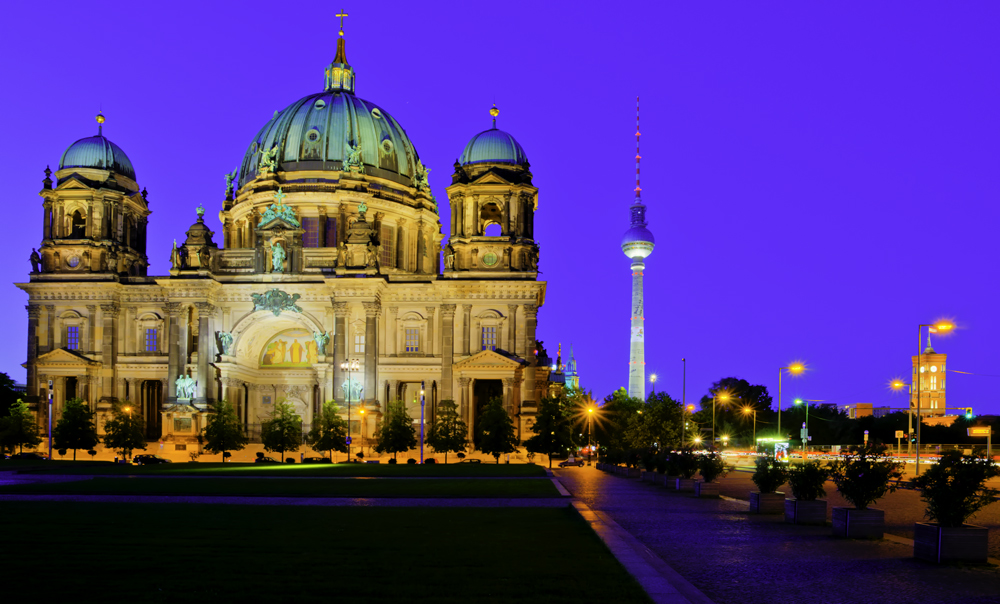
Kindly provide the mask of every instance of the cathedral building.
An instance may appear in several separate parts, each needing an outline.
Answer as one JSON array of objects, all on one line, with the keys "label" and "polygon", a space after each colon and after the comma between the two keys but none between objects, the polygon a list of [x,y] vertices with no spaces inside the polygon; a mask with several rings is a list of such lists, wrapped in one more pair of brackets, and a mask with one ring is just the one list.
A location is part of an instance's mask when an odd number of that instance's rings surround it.
[{"label": "cathedral building", "polygon": [[[63,154],[56,171],[45,170],[41,245],[33,253],[30,280],[16,285],[28,294],[27,395],[44,423],[50,387],[57,419],[67,398],[83,397],[100,416],[108,413],[114,400],[127,400],[145,419],[148,437],[184,448],[199,432],[208,405],[223,398],[234,404],[251,435],[278,402],[291,402],[307,427],[324,401],[335,399],[345,417],[350,413],[352,435],[372,435],[389,402],[405,401],[413,418],[420,418],[420,389],[425,393],[427,422],[432,421],[439,401],[453,399],[472,429],[484,404],[499,396],[523,438],[547,385],[548,368],[537,366],[536,317],[545,297],[546,284],[538,279],[538,246],[533,237],[538,197],[525,151],[511,135],[496,128],[497,108],[492,108],[493,127],[472,137],[456,161],[447,195],[452,222],[446,240],[424,166],[406,131],[385,108],[355,95],[355,70],[348,62],[342,30],[334,59],[325,69],[323,88],[279,110],[251,139],[237,171],[229,175],[219,214],[223,232],[215,233],[204,223],[204,207],[191,208],[193,225],[172,243],[169,274],[149,275],[150,254],[167,259],[168,250],[148,250],[146,232],[155,201],[150,199],[126,153],[104,136],[104,116],[98,116],[98,135],[77,140]],[[164,210],[184,212],[175,202],[164,201]]]}]

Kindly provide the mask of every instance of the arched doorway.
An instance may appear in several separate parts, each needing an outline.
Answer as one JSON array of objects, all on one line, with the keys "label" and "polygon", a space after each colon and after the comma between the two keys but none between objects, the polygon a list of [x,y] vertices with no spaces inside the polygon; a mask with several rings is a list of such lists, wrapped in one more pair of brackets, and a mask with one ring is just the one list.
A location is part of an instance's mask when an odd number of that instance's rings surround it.
[{"label": "arched doorway", "polygon": [[478,448],[479,424],[482,413],[486,406],[494,399],[502,399],[503,395],[503,388],[502,381],[498,379],[475,379],[473,387],[473,395],[472,406],[474,410],[473,433],[473,440]]},{"label": "arched doorway", "polygon": [[140,388],[140,394],[146,420],[145,433],[146,439],[153,440],[159,439],[162,435],[162,417],[161,412],[162,394],[162,382],[159,380],[144,380]]}]

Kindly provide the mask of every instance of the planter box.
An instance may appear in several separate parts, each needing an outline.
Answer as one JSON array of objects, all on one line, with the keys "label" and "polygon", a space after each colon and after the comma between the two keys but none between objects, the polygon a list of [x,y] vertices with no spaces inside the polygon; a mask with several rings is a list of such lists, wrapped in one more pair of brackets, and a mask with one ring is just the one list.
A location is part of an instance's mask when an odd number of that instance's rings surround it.
[{"label": "planter box", "polygon": [[914,542],[914,557],[937,563],[955,561],[986,563],[988,558],[988,528],[966,524],[961,527],[945,527],[930,523],[915,523]]},{"label": "planter box", "polygon": [[627,468],[627,478],[640,478],[641,474],[641,470],[638,468]]},{"label": "planter box", "polygon": [[884,531],[884,511],[870,508],[863,510],[845,507],[834,507],[832,515],[833,536],[862,539],[882,539]]},{"label": "planter box", "polygon": [[785,508],[785,522],[788,523],[802,525],[824,525],[826,522],[827,504],[827,500],[815,500],[811,501],[791,499],[786,499],[784,504]]},{"label": "planter box", "polygon": [[654,484],[662,486],[667,486],[670,478],[664,474],[656,474],[654,480]]},{"label": "planter box", "polygon": [[761,493],[753,490],[750,494],[750,513],[765,514],[779,514],[783,512],[784,508],[784,492],[766,493]]},{"label": "planter box", "polygon": [[700,498],[720,498],[720,492],[719,483],[715,482],[709,482],[699,481],[695,483],[695,495]]},{"label": "planter box", "polygon": [[678,476],[664,475],[663,483],[666,488],[670,490],[676,490],[676,482],[679,477]]},{"label": "planter box", "polygon": [[682,492],[693,492],[695,488],[695,480],[691,479],[677,478],[675,481],[675,487],[677,491]]},{"label": "planter box", "polygon": [[646,482],[653,482],[653,476],[655,473],[648,470],[642,470],[641,475],[641,481]]}]

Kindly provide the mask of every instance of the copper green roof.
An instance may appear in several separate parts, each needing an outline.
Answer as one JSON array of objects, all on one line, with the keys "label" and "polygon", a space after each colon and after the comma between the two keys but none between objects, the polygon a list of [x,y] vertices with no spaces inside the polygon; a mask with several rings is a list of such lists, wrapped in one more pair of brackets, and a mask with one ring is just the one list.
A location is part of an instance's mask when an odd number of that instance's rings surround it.
[{"label": "copper green roof", "polygon": [[527,158],[523,149],[513,136],[501,130],[493,128],[475,135],[468,143],[459,161],[463,165],[478,163],[502,163],[520,165],[527,163]]},{"label": "copper green roof", "polygon": [[70,145],[63,154],[59,165],[59,169],[70,168],[94,168],[113,171],[128,177],[134,181],[136,177],[134,169],[131,162],[122,149],[101,135],[81,139]]}]

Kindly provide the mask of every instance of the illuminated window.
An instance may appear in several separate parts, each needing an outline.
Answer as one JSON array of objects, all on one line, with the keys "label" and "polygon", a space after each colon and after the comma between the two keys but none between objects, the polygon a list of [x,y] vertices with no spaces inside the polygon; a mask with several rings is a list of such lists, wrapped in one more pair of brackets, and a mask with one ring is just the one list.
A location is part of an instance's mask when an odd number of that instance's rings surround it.
[{"label": "illuminated window", "polygon": [[356,334],[354,338],[354,354],[364,354],[365,350],[365,336],[362,334]]},{"label": "illuminated window", "polygon": [[71,350],[80,350],[80,341],[79,326],[67,326],[67,348]]},{"label": "illuminated window", "polygon": [[395,227],[382,224],[380,245],[381,253],[380,262],[383,267],[391,267],[395,266]]},{"label": "illuminated window", "polygon": [[327,218],[326,225],[326,236],[325,241],[326,247],[337,247],[337,220],[334,218]]},{"label": "illuminated window", "polygon": [[497,328],[493,325],[488,327],[483,327],[481,336],[482,350],[496,350],[497,344]]},{"label": "illuminated window", "polygon": [[405,352],[419,352],[419,328],[406,328],[405,333]]},{"label": "illuminated window", "polygon": [[315,248],[319,246],[319,221],[318,217],[303,217],[301,220],[301,225],[305,232],[303,234],[303,247],[310,248]]},{"label": "illuminated window", "polygon": [[153,328],[147,328],[145,331],[145,352],[157,352],[157,329]]},{"label": "illuminated window", "polygon": [[936,390],[937,388],[937,384],[936,375],[931,375],[930,378],[930,389],[932,390]]}]

